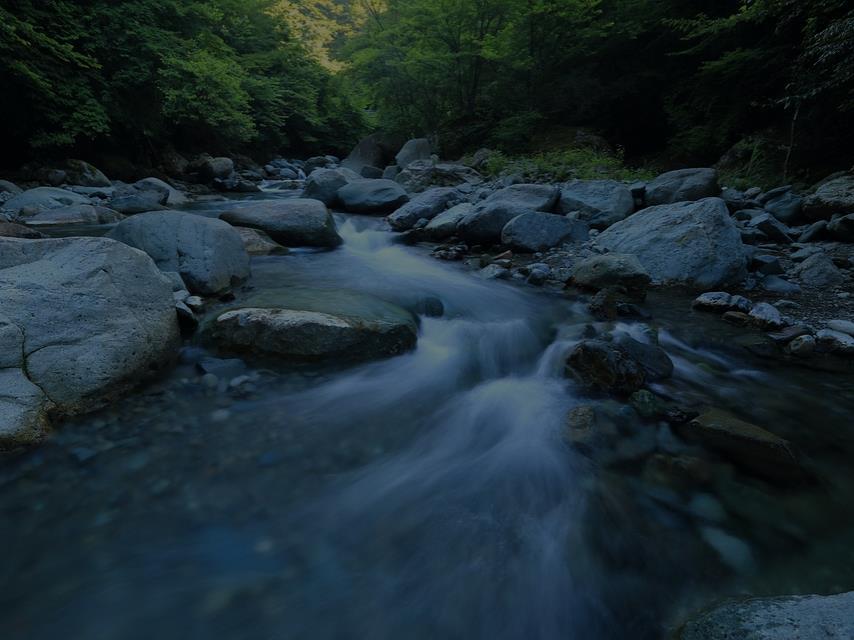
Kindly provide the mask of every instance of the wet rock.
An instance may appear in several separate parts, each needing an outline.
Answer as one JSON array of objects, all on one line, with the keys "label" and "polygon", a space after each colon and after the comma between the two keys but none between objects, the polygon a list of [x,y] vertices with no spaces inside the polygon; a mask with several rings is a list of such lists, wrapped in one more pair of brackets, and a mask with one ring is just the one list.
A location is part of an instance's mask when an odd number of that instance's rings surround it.
[{"label": "wet rock", "polygon": [[479,275],[486,279],[508,279],[511,274],[510,270],[497,264],[491,264],[480,270]]},{"label": "wet rock", "polygon": [[597,418],[595,408],[590,405],[581,405],[570,410],[566,417],[566,426],[564,434],[564,438],[568,444],[584,453],[589,454],[612,447],[618,436],[617,430],[612,421]]},{"label": "wet rock", "polygon": [[393,181],[380,179],[372,180],[354,180],[338,190],[338,197],[346,210],[355,213],[366,213],[371,214],[386,213],[400,207],[408,201],[409,197],[404,189],[397,183]]},{"label": "wet rock", "polygon": [[785,321],[777,308],[768,303],[761,302],[754,305],[750,311],[749,315],[753,322],[765,329],[777,329],[786,325]]},{"label": "wet rock", "polygon": [[740,235],[722,200],[718,198],[710,198],[700,201],[650,207],[639,212],[607,229],[596,238],[596,243],[612,252],[635,255],[655,282],[681,284],[700,289],[709,289],[740,282],[746,275],[746,259]]},{"label": "wet rock", "polygon": [[679,428],[680,434],[690,440],[695,441],[717,452],[728,461],[732,461],[746,471],[773,481],[788,482],[804,480],[806,476],[790,446],[789,442],[756,425],[741,420],[726,412],[716,409],[707,412]]},{"label": "wet rock", "polygon": [[529,213],[534,211],[525,211],[499,201],[479,204],[469,213],[464,216],[457,226],[457,232],[460,237],[471,244],[479,244],[488,245],[500,243],[503,229],[514,218],[524,213]]},{"label": "wet rock", "polygon": [[414,347],[417,335],[415,321],[411,315],[401,309],[395,316],[352,318],[312,311],[272,308],[240,308],[220,314],[209,327],[214,341],[225,350],[297,360],[360,361],[398,355]]},{"label": "wet rock", "polygon": [[111,182],[104,173],[89,163],[81,160],[73,159],[69,159],[57,168],[64,172],[65,178],[65,182],[72,185],[78,185],[86,187],[107,187],[111,186]]},{"label": "wet rock", "polygon": [[844,333],[850,336],[854,336],[854,322],[843,319],[833,319],[827,322],[828,328],[834,331]]},{"label": "wet rock", "polygon": [[647,381],[659,381],[672,377],[674,366],[672,361],[665,351],[656,344],[651,344],[638,341],[625,334],[618,334],[613,340],[614,345],[628,355],[641,366],[645,373]]},{"label": "wet rock", "polygon": [[725,321],[737,326],[745,326],[751,323],[751,317],[746,313],[738,311],[728,311],[723,314],[722,319]]},{"label": "wet rock", "polygon": [[203,295],[217,295],[249,277],[249,257],[237,232],[227,222],[176,211],[142,213],[122,221],[110,232],[109,237],[146,252],[163,271],[178,271],[191,292]]},{"label": "wet rock", "polygon": [[615,181],[607,180],[576,180],[566,184],[562,187],[558,208],[559,212],[565,214],[575,212],[578,219],[588,224],[591,228],[604,229],[632,214],[635,208],[634,199],[630,190],[626,185]]},{"label": "wet rock", "polygon": [[462,202],[462,195],[457,189],[449,187],[440,187],[427,190],[415,196],[408,202],[398,209],[388,217],[388,221],[393,230],[400,231],[411,229],[420,219],[431,220],[447,209]]},{"label": "wet rock", "polygon": [[753,598],[729,602],[693,616],[679,631],[679,640],[797,640],[847,640],[854,637],[854,592],[828,596],[811,595],[768,598]]},{"label": "wet rock", "polygon": [[501,243],[520,251],[533,253],[555,247],[567,242],[576,243],[585,241],[588,237],[588,228],[585,223],[555,214],[533,211],[513,217],[503,228],[501,234]]},{"label": "wet rock", "polygon": [[805,199],[803,205],[804,214],[811,220],[828,219],[837,214],[846,215],[854,213],[854,176],[846,175],[828,181],[821,185],[816,192]]},{"label": "wet rock", "polygon": [[803,335],[798,337],[797,337],[787,344],[785,348],[786,352],[796,357],[803,358],[811,357],[815,353],[816,347],[816,341],[814,337],[810,335]]},{"label": "wet rock", "polygon": [[264,232],[246,227],[234,227],[243,242],[244,248],[250,256],[258,256],[288,253],[288,249],[275,242]]},{"label": "wet rock", "polygon": [[686,201],[694,201],[719,195],[721,191],[718,181],[717,171],[710,168],[697,168],[673,171],[660,175],[647,185],[645,199],[648,206],[668,204]]},{"label": "wet rock", "polygon": [[817,349],[823,352],[830,353],[836,355],[848,357],[854,356],[854,337],[846,333],[829,329],[824,329],[819,331],[815,335]]},{"label": "wet rock", "polygon": [[232,159],[225,157],[220,157],[202,156],[198,160],[191,164],[190,169],[198,173],[200,179],[205,182],[212,182],[217,179],[222,180],[228,179],[234,172],[235,166]]},{"label": "wet rock", "polygon": [[832,287],[843,283],[845,279],[843,275],[828,256],[822,253],[813,255],[802,262],[795,268],[793,272],[800,280],[804,285],[812,287]]},{"label": "wet rock", "polygon": [[267,233],[273,241],[285,246],[335,247],[341,244],[342,240],[337,231],[334,219],[322,201],[300,198],[259,202],[221,214],[219,218],[232,225],[251,228]]},{"label": "wet rock", "polygon": [[177,352],[178,328],[170,282],[158,271],[148,256],[112,240],[100,238],[70,238],[51,240],[0,239],[0,296],[3,300],[0,323],[0,446],[39,440],[44,434],[50,418],[91,411],[130,389],[170,363]]},{"label": "wet rock", "polygon": [[645,371],[641,364],[622,349],[612,343],[600,340],[584,340],[577,345],[570,354],[567,361],[567,373],[586,386],[623,395],[628,395],[644,387],[647,379]]},{"label": "wet rock", "polygon": [[660,417],[666,413],[666,406],[653,394],[646,390],[640,390],[632,394],[629,399],[630,404],[641,417],[648,420]]},{"label": "wet rock", "polygon": [[767,334],[772,341],[778,344],[785,344],[801,336],[812,334],[812,330],[808,327],[804,325],[791,325],[776,331],[771,332]]},{"label": "wet rock", "polygon": [[486,205],[500,203],[506,208],[522,211],[533,211],[550,212],[554,211],[562,191],[557,187],[551,185],[535,184],[517,184],[499,190],[491,194],[482,202]]},{"label": "wet rock", "polygon": [[111,208],[125,215],[132,215],[152,211],[165,210],[169,196],[168,192],[153,188],[142,190],[132,187],[124,187],[117,190],[113,195],[109,202]]},{"label": "wet rock", "polygon": [[643,468],[642,476],[645,482],[665,486],[671,486],[680,490],[687,486],[697,485],[701,486],[710,484],[714,477],[714,469],[710,463],[697,457],[682,455],[670,455],[663,453],[656,453],[649,458]]}]

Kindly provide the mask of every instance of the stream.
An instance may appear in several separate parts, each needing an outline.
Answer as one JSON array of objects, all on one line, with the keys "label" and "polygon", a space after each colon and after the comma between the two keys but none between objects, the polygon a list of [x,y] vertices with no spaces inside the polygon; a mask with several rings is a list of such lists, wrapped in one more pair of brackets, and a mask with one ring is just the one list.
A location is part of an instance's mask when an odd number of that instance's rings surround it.
[{"label": "stream", "polygon": [[[733,344],[734,327],[690,310],[690,298],[656,293],[643,305],[676,367],[675,376],[653,390],[681,405],[722,407],[791,441],[821,481],[805,488],[781,489],[717,464],[703,487],[656,481],[654,460],[686,455],[716,460],[679,439],[666,424],[643,422],[629,405],[584,391],[563,375],[565,355],[591,329],[617,328],[645,341],[650,332],[639,324],[598,324],[572,295],[478,277],[462,266],[432,259],[427,248],[398,245],[381,218],[336,214],[344,244],[335,251],[292,250],[288,255],[253,258],[251,293],[347,302],[353,296],[401,306],[421,315],[417,349],[400,357],[348,367],[248,365],[224,376],[216,388],[204,383],[194,364],[209,353],[190,341],[174,371],[107,409],[68,422],[41,448],[0,458],[0,638],[17,639],[357,639],[662,638],[688,613],[723,597],[743,594],[826,593],[854,589],[854,422],[854,386],[850,376],[795,369],[755,358]],[[566,413],[582,405],[594,405],[619,430],[619,444],[605,460],[585,457],[566,444]],[[195,213],[214,216],[227,207],[252,205],[253,197],[196,205]],[[228,379],[245,375],[250,383],[231,386]]]}]

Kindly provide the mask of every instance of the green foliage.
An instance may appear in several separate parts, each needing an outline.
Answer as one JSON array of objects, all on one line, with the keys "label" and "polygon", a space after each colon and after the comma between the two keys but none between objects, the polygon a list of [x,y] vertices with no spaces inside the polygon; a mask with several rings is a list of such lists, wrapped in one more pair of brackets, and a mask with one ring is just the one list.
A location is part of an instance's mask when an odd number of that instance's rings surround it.
[{"label": "green foliage", "polygon": [[16,99],[0,103],[0,115],[13,135],[10,146],[25,152],[91,145],[150,153],[169,143],[190,151],[293,147],[308,150],[345,149],[360,133],[363,121],[340,85],[292,36],[286,17],[274,10],[275,0],[133,0],[116,3],[105,0],[14,1],[14,10],[0,8],[0,81]]},{"label": "green foliage", "polygon": [[491,153],[481,171],[486,175],[493,178],[504,176],[518,175],[526,182],[559,182],[574,179],[611,179],[629,181],[650,179],[655,173],[642,169],[626,167],[621,154],[612,154],[588,148],[573,148],[560,151],[553,151],[527,156],[509,156],[501,152]]},{"label": "green foliage", "polygon": [[512,153],[537,149],[531,140],[538,131],[560,125],[586,126],[625,146],[632,155],[656,153],[668,164],[713,161],[740,139],[772,127],[787,134],[796,120],[790,155],[810,163],[809,149],[830,148],[839,156],[854,142],[854,127],[848,114],[854,106],[854,13],[849,0],[727,0],[711,3],[702,0],[387,0],[386,8],[366,24],[345,50],[346,75],[386,127],[403,134],[436,134],[449,154],[488,144]]}]

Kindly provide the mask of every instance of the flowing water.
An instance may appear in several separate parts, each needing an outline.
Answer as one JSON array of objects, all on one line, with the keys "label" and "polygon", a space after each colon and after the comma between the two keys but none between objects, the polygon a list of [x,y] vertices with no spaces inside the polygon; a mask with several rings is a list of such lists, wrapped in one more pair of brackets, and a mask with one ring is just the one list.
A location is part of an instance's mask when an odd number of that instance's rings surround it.
[{"label": "flowing water", "polygon": [[[715,473],[702,489],[652,481],[648,461],[660,454],[708,456],[681,442],[666,426],[641,422],[631,408],[604,397],[590,397],[563,376],[563,359],[576,340],[594,329],[612,328],[649,341],[650,330],[637,324],[595,325],[582,305],[563,294],[479,278],[462,268],[433,260],[424,249],[398,245],[379,219],[341,216],[338,221],[345,244],[333,252],[300,251],[253,260],[252,294],[353,304],[396,304],[421,314],[417,349],[396,358],[352,367],[278,366],[247,369],[251,385],[208,387],[192,365],[205,351],[189,344],[175,372],[112,407],[66,424],[43,448],[0,458],[0,637],[20,639],[207,639],[660,638],[687,611],[722,596],[744,593],[829,592],[854,588],[854,468],[854,399],[851,377],[795,370],[748,358],[717,319],[687,313],[688,299],[649,299],[652,325],[676,364],[675,378],[655,390],[685,405],[725,407],[793,441],[822,480],[816,487],[782,490],[730,471]],[[574,452],[565,441],[567,411],[582,404],[593,405],[616,424],[620,441],[610,457],[593,461]],[[197,212],[210,216],[233,203],[197,205]],[[422,313],[439,302],[445,311],[439,318]]]}]

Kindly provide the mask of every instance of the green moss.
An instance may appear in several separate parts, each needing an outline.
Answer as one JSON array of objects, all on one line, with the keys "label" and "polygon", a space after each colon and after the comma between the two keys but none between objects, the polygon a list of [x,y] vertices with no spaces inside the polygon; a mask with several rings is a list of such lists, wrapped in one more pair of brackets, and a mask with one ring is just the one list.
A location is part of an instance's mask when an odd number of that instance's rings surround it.
[{"label": "green moss", "polygon": [[491,178],[513,175],[519,175],[525,182],[559,182],[574,179],[611,179],[629,181],[651,179],[656,173],[646,169],[631,168],[625,165],[620,154],[611,154],[598,150],[583,148],[573,148],[557,151],[552,151],[526,156],[509,156],[500,152],[492,153],[483,167],[481,172]]}]

